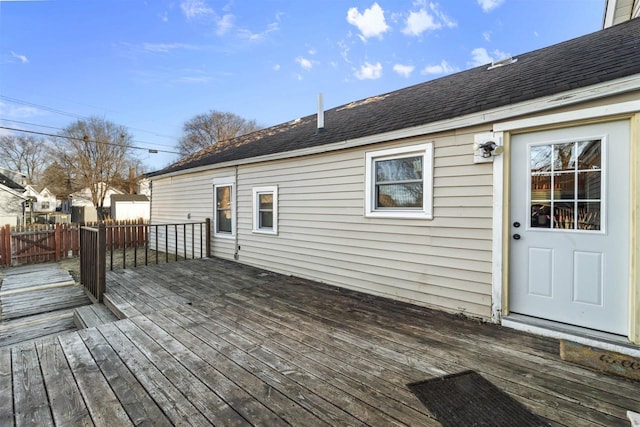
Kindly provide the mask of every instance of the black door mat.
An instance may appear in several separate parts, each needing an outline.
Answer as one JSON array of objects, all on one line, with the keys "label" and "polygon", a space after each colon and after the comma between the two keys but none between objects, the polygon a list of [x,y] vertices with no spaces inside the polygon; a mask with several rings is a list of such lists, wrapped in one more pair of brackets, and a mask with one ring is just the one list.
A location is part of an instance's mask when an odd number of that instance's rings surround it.
[{"label": "black door mat", "polygon": [[515,426],[528,427],[549,426],[547,422],[531,412],[523,405],[498,388],[475,371],[465,371],[459,373],[408,384],[410,389],[436,418],[444,426],[500,426],[511,427]]}]

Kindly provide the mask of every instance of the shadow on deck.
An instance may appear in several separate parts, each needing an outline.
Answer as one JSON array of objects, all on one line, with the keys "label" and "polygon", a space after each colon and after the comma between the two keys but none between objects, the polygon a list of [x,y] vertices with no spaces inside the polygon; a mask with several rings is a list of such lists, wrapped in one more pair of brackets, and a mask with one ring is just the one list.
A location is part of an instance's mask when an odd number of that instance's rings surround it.
[{"label": "shadow on deck", "polygon": [[201,425],[440,425],[405,385],[437,376],[473,369],[553,425],[628,425],[626,410],[640,411],[639,383],[585,369],[560,360],[557,341],[465,319],[439,312],[269,272],[220,259],[203,259],[108,273],[105,302],[123,319],[37,343],[0,350],[0,393],[10,398],[0,399],[0,425],[29,423],[59,425],[109,421],[109,425],[169,425],[183,423]]}]

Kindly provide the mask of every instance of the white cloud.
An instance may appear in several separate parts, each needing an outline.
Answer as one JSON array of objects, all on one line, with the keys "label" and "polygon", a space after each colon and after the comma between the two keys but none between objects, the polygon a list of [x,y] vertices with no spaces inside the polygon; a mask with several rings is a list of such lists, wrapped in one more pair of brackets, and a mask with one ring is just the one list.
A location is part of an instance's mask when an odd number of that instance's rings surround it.
[{"label": "white cloud", "polygon": [[229,31],[233,27],[234,15],[230,14],[225,14],[222,18],[217,20],[217,24],[216,22],[217,28],[216,33],[219,35],[223,35]]},{"label": "white cloud", "polygon": [[250,41],[254,42],[258,42],[264,40],[270,33],[274,32],[279,31],[279,24],[276,22],[269,24],[265,30],[259,33],[254,33],[249,30],[245,29],[239,31],[239,36]]},{"label": "white cloud", "polygon": [[281,67],[280,64],[275,64],[272,68],[273,70],[277,72],[280,71]]},{"label": "white cloud", "polygon": [[312,61],[303,57],[299,57],[294,60],[305,70],[310,70],[313,66],[313,65]]},{"label": "white cloud", "polygon": [[484,48],[474,48],[471,53],[472,59],[469,63],[472,67],[488,64],[501,59],[507,58],[511,55],[505,52],[496,49],[490,53]]},{"label": "white cloud", "polygon": [[493,9],[496,8],[501,5],[504,1],[505,0],[477,0],[478,4],[480,5],[484,12],[488,12]]},{"label": "white cloud", "polygon": [[460,71],[459,68],[453,66],[443,59],[440,64],[432,65],[427,65],[421,72],[421,74],[449,74]]},{"label": "white cloud", "polygon": [[194,45],[185,44],[181,43],[143,43],[141,48],[145,51],[155,53],[168,53],[174,50],[198,50],[199,48]]},{"label": "white cloud", "polygon": [[441,24],[436,22],[435,21],[433,16],[428,13],[426,9],[422,9],[417,12],[411,12],[407,18],[406,27],[402,31],[403,33],[408,35],[415,36],[419,35],[428,30],[433,30],[441,28]]},{"label": "white cloud", "polygon": [[[407,35],[414,36],[420,36],[424,31],[440,29],[444,26],[449,27],[453,27],[458,26],[456,22],[447,17],[444,13],[440,11],[438,5],[430,2],[429,6],[431,13],[424,7],[417,11],[411,11],[406,21],[406,25],[402,32]],[[427,5],[423,2],[417,2],[416,4]]]},{"label": "white cloud", "polygon": [[24,55],[22,55],[18,54],[13,51],[11,51],[11,56],[19,60],[23,63],[27,63],[29,62],[28,58]]},{"label": "white cloud", "polygon": [[337,44],[340,50],[340,54],[343,59],[346,63],[351,63],[349,56],[350,47],[343,41],[339,41]]},{"label": "white cloud", "polygon": [[24,106],[17,107],[8,105],[5,103],[0,102],[0,116],[7,118],[28,118],[42,115],[46,114],[44,111],[34,107]]},{"label": "white cloud", "polygon": [[211,8],[202,0],[183,0],[180,5],[182,11],[187,19],[193,19],[205,17],[216,16],[215,11]]},{"label": "white cloud", "polygon": [[371,64],[365,61],[365,64],[361,66],[359,70],[355,70],[354,76],[360,80],[370,79],[374,80],[382,77],[382,66],[380,62],[375,63],[377,64]]},{"label": "white cloud", "polygon": [[406,78],[408,78],[414,70],[415,68],[414,66],[410,65],[395,64],[392,69],[398,74]]},{"label": "white cloud", "polygon": [[490,42],[491,40],[491,34],[493,34],[489,31],[486,31],[481,34],[486,42]]},{"label": "white cloud", "polygon": [[317,53],[316,49],[312,48],[311,47],[308,51],[308,54],[313,56],[314,55]]},{"label": "white cloud", "polygon": [[168,14],[169,13],[165,11],[165,12],[159,15],[159,16],[163,23],[164,21],[165,23],[169,21]]},{"label": "white cloud", "polygon": [[347,22],[357,27],[363,38],[365,40],[371,37],[375,37],[382,38],[382,35],[390,29],[386,22],[383,9],[375,2],[369,9],[365,9],[361,14],[356,7],[353,7],[348,10],[347,17]]}]

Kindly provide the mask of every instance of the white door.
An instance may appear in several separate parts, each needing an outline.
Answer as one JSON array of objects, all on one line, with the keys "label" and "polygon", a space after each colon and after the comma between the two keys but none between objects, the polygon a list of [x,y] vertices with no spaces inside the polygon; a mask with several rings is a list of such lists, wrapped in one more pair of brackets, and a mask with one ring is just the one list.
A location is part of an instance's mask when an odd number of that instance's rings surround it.
[{"label": "white door", "polygon": [[511,312],[622,335],[628,334],[629,229],[629,145],[630,135],[628,121],[613,122],[515,135],[511,139],[510,262],[509,308]]}]

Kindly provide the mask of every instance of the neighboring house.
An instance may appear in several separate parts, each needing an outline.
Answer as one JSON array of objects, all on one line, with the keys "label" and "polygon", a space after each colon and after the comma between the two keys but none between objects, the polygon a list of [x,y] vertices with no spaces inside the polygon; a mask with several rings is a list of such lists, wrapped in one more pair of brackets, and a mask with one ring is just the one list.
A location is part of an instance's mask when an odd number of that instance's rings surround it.
[{"label": "neighboring house", "polygon": [[[72,201],[72,207],[79,207],[94,206],[92,199],[91,189],[87,187],[71,194],[70,197]],[[104,203],[103,208],[110,208],[111,204],[111,196],[124,194],[124,192],[120,190],[113,188],[108,188],[105,193]],[[99,185],[104,186],[104,184],[102,183]]]},{"label": "neighboring house", "polygon": [[23,194],[26,197],[31,201],[31,211],[35,213],[50,213],[56,211],[57,201],[58,203],[56,196],[51,193],[46,187],[40,191],[37,191],[32,185],[27,185]]},{"label": "neighboring house", "polygon": [[510,327],[614,348],[619,351],[640,353],[640,143],[640,18],[576,39],[382,95],[358,101],[306,117],[213,145],[151,175],[153,223],[213,219],[212,251],[215,256],[381,296],[497,322]]},{"label": "neighboring house", "polygon": [[143,178],[138,181],[137,186],[136,194],[144,195],[145,196],[150,197],[151,195],[151,190],[150,183],[151,181],[147,178]]},{"label": "neighboring house", "polygon": [[640,16],[640,0],[607,0],[606,3],[604,21],[604,28],[607,28]]},{"label": "neighboring house", "polygon": [[126,220],[137,220],[142,219],[148,221],[150,218],[150,201],[147,196],[139,194],[125,194],[117,195],[113,194],[110,199],[111,219],[119,221]]},{"label": "neighboring house", "polygon": [[24,211],[29,199],[23,195],[24,187],[16,182],[8,176],[3,173],[0,173],[0,226],[9,225],[14,226],[24,224]]}]

